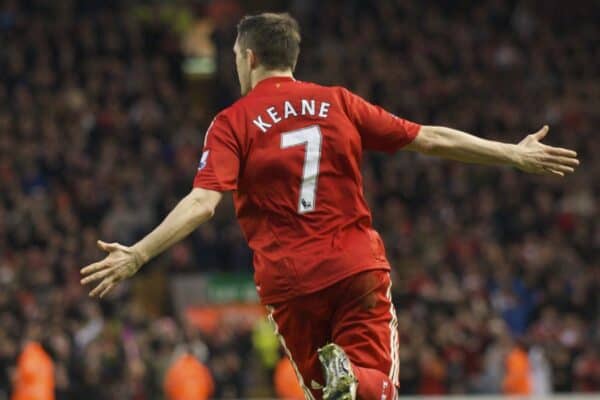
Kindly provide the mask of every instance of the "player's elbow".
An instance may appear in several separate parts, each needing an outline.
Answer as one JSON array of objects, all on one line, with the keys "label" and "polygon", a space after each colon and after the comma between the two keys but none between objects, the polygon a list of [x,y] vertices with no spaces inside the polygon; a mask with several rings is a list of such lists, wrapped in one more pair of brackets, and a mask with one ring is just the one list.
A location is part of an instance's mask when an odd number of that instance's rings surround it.
[{"label": "player's elbow", "polygon": [[196,219],[201,223],[205,221],[209,220],[215,215],[216,205],[210,203],[205,201],[201,201],[195,200],[193,204],[193,214]]},{"label": "player's elbow", "polygon": [[408,148],[410,150],[416,151],[424,154],[433,155],[442,147],[442,139],[439,133],[434,126],[422,126],[420,129],[418,134]]},{"label": "player's elbow", "polygon": [[202,204],[196,203],[194,209],[195,207],[195,214],[197,218],[203,221],[209,220],[210,219],[214,216],[215,212],[215,208],[210,205],[206,204]]},{"label": "player's elbow", "polygon": [[201,189],[193,189],[189,196],[194,216],[201,221],[205,221],[210,219],[214,216],[216,208],[222,197],[221,193],[213,191]]}]

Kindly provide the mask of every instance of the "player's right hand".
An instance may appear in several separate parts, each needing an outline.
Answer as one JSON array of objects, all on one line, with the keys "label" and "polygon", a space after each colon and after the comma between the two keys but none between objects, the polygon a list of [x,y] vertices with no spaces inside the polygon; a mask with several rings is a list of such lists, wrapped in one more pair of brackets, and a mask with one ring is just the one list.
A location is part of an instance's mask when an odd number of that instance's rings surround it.
[{"label": "player's right hand", "polygon": [[517,167],[526,172],[532,173],[563,176],[568,173],[572,173],[579,164],[577,157],[577,153],[573,150],[545,145],[540,142],[548,133],[549,127],[546,125],[537,132],[527,136],[515,147],[518,149],[517,156]]},{"label": "player's right hand", "polygon": [[108,243],[98,240],[97,245],[103,250],[109,253],[103,260],[89,265],[79,271],[83,276],[80,282],[84,285],[93,282],[101,280],[101,282],[88,294],[92,297],[103,297],[109,292],[121,281],[134,275],[143,264],[141,257],[130,247],[124,246],[118,243]]}]

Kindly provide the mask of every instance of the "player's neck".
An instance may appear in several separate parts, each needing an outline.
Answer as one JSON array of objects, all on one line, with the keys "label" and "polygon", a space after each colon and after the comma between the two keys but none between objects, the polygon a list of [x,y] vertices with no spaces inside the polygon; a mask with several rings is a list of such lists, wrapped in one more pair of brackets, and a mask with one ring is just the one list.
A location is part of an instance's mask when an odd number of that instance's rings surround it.
[{"label": "player's neck", "polygon": [[290,69],[284,70],[266,70],[261,68],[256,70],[252,72],[252,89],[261,81],[269,78],[278,77],[285,77],[294,78],[293,73]]}]

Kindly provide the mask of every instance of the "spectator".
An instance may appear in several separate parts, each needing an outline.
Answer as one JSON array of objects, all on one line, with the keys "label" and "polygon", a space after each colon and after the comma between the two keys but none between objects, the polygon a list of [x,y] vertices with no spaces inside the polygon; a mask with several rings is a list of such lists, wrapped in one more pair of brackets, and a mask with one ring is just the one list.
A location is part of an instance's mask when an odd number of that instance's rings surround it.
[{"label": "spectator", "polygon": [[530,369],[528,356],[523,346],[515,343],[509,351],[505,361],[506,369],[505,377],[503,383],[503,393],[510,395],[527,395],[531,393],[531,369]]},{"label": "spectator", "polygon": [[174,361],[167,371],[164,384],[166,396],[168,400],[205,400],[212,397],[214,393],[214,383],[209,370],[196,358],[190,354],[182,354]]},{"label": "spectator", "polygon": [[538,346],[534,346],[529,350],[528,359],[529,359],[531,383],[531,394],[538,396],[546,396],[552,394],[552,383],[551,368],[542,348]]},{"label": "spectator", "polygon": [[284,355],[278,362],[275,368],[273,377],[276,396],[280,399],[301,400],[305,398],[304,393],[299,383],[293,366],[288,357]]},{"label": "spectator", "polygon": [[51,359],[40,343],[33,341],[28,341],[25,345],[21,353],[17,362],[17,367],[13,394],[11,400],[55,400],[55,385],[54,366]]}]

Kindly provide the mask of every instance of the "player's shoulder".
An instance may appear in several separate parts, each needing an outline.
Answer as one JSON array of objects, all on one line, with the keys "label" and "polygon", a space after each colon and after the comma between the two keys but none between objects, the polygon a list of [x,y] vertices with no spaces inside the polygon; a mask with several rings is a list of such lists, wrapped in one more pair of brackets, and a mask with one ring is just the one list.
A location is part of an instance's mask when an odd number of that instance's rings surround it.
[{"label": "player's shoulder", "polygon": [[246,98],[242,98],[237,100],[232,104],[218,112],[215,118],[225,119],[229,119],[230,118],[243,109],[243,101]]},{"label": "player's shoulder", "polygon": [[330,85],[332,86],[322,85],[310,82],[306,82],[307,88],[313,89],[316,93],[320,93],[338,102],[344,109],[347,107],[348,101],[354,94],[350,90],[343,86],[337,85]]},{"label": "player's shoulder", "polygon": [[302,81],[297,82],[302,85],[305,89],[309,90],[320,91],[324,93],[328,93],[332,95],[342,95],[344,92],[348,92],[348,90],[342,86],[336,85],[324,85],[312,82]]},{"label": "player's shoulder", "polygon": [[252,113],[256,108],[258,104],[257,99],[254,94],[255,93],[251,92],[244,96],[243,96],[224,109],[220,111],[217,115],[218,118],[225,120],[234,125],[243,121],[244,121],[248,113]]},{"label": "player's shoulder", "polygon": [[247,105],[247,96],[244,96],[233,103],[227,107],[218,112],[215,116],[213,120],[213,124],[217,123],[220,125],[225,124],[232,128],[234,128],[240,123],[240,119],[243,119],[244,110]]},{"label": "player's shoulder", "polygon": [[324,97],[328,98],[335,103],[337,103],[345,113],[348,113],[349,107],[348,108],[349,100],[354,95],[351,91],[344,87],[339,85],[322,85],[315,83],[309,82],[305,82],[306,86],[309,90],[321,95]]}]

